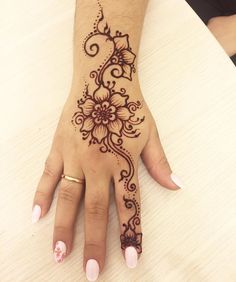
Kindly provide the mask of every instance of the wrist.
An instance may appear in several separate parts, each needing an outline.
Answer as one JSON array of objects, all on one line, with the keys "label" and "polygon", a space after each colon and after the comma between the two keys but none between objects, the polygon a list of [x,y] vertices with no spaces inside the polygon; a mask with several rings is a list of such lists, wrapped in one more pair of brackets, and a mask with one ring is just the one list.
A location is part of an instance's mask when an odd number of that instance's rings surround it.
[{"label": "wrist", "polygon": [[[100,1],[96,5],[92,2],[81,1],[79,10],[82,15],[77,15],[75,23],[74,50],[74,71],[72,89],[76,96],[82,97],[85,89],[92,93],[101,86],[111,92],[118,92],[122,89],[129,93],[129,96],[140,96],[140,91],[137,72],[137,56],[139,41],[144,9],[139,9],[145,6],[143,1],[137,1],[132,5],[133,2],[127,1],[121,5],[122,0],[118,4],[117,0],[114,5],[116,9],[109,3],[103,0],[104,7],[101,6]],[[86,16],[90,13],[91,11],[91,16]],[[94,5],[92,10],[91,5]],[[106,13],[104,16],[104,9]]]}]

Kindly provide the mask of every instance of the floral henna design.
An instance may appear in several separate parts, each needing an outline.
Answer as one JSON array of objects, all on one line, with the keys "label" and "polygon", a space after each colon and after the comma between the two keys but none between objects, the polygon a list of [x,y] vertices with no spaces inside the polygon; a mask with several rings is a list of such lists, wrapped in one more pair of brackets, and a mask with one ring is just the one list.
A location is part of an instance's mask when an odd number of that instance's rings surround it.
[{"label": "floral henna design", "polygon": [[120,237],[121,243],[121,248],[124,249],[129,246],[134,246],[140,254],[142,251],[142,233],[137,233],[136,228],[140,223],[140,207],[135,197],[137,190],[136,184],[133,182],[134,172],[134,162],[132,156],[123,146],[123,138],[138,138],[140,134],[138,126],[143,122],[145,117],[135,117],[136,111],[142,107],[141,101],[130,101],[129,96],[126,92],[126,89],[117,87],[117,80],[124,79],[132,80],[132,73],[135,73],[134,63],[136,56],[130,47],[128,34],[123,34],[117,30],[113,37],[111,31],[107,23],[104,23],[104,19],[103,10],[99,1],[97,2],[100,8],[99,14],[94,24],[94,31],[89,34],[85,39],[83,45],[83,50],[88,57],[99,57],[103,56],[103,60],[96,70],[90,71],[90,77],[94,83],[86,83],[82,98],[77,101],[78,105],[78,109],[72,117],[72,124],[76,127],[79,125],[83,140],[89,140],[89,145],[96,144],[100,145],[99,151],[103,153],[111,153],[115,155],[118,161],[120,156],[126,161],[127,165],[126,169],[121,170],[119,182],[123,182],[126,193],[123,197],[125,208],[135,210],[127,223],[123,223],[124,231]]},{"label": "floral henna design", "polygon": [[137,252],[140,253],[142,252],[142,233],[138,233],[135,231],[136,227],[136,225],[140,225],[140,208],[135,198],[131,199],[128,199],[123,196],[123,199],[125,203],[126,208],[130,209],[133,208],[135,209],[135,212],[133,216],[129,219],[127,224],[123,222],[123,225],[125,229],[123,233],[120,237],[121,243],[121,248],[124,249],[128,246],[132,246],[136,247]]}]

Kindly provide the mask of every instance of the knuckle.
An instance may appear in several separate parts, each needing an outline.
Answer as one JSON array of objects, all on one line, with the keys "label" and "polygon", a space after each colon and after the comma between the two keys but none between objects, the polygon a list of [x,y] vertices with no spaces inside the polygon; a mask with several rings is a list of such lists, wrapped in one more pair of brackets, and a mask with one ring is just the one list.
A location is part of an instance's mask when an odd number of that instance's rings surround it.
[{"label": "knuckle", "polygon": [[72,232],[72,227],[68,226],[59,225],[55,225],[54,228],[54,234],[68,234]]},{"label": "knuckle", "polygon": [[92,240],[88,241],[85,241],[85,251],[91,250],[91,249],[97,253],[99,253],[103,252],[103,251],[105,247],[105,241],[99,241]]},{"label": "knuckle", "polygon": [[147,168],[150,174],[151,172],[151,174],[156,170],[158,163],[154,163],[152,164],[147,166]]},{"label": "knuckle", "polygon": [[158,161],[157,163],[160,165],[164,166],[168,165],[168,163],[167,159],[165,155],[161,155],[161,156]]},{"label": "knuckle", "polygon": [[63,233],[68,229],[64,226],[60,225],[55,225],[54,228],[54,232],[59,233]]},{"label": "knuckle", "polygon": [[45,191],[37,190],[35,194],[36,197],[39,198],[40,198],[44,199],[52,196],[50,192],[49,194],[49,191]]},{"label": "knuckle", "polygon": [[86,206],[86,212],[88,216],[94,218],[94,217],[98,218],[102,218],[106,217],[107,213],[107,208],[102,202],[94,200],[96,201],[94,201],[89,202]]},{"label": "knuckle", "polygon": [[56,176],[57,178],[57,172],[54,166],[52,158],[50,156],[46,159],[43,173],[43,175],[55,178]]},{"label": "knuckle", "polygon": [[164,168],[169,166],[168,160],[167,159],[165,155],[161,155],[157,161],[157,162],[154,163],[148,167],[149,172],[151,173],[156,171],[158,167],[160,167]]},{"label": "knuckle", "polygon": [[76,194],[75,189],[73,189],[75,184],[71,182],[62,182],[61,187],[60,187],[58,195],[60,199],[65,200],[63,201],[72,202],[70,203],[76,202]]}]

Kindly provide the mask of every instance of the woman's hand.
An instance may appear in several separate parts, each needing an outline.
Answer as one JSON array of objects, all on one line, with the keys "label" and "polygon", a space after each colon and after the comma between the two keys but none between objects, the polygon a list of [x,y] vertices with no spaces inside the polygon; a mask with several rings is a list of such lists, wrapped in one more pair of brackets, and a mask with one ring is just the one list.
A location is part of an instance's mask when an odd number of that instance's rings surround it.
[{"label": "woman's hand", "polygon": [[181,185],[171,171],[160,142],[154,121],[141,94],[136,71],[136,55],[130,44],[130,35],[113,29],[106,22],[101,4],[99,3],[93,31],[88,33],[82,44],[82,53],[75,53],[75,64],[73,87],[64,108],[55,134],[51,150],[46,162],[44,171],[37,188],[33,204],[33,222],[46,215],[50,207],[57,184],[61,180],[57,205],[53,238],[53,248],[56,261],[61,262],[72,250],[75,223],[79,204],[85,191],[85,227],[84,266],[89,280],[94,281],[104,266],[109,199],[109,186],[113,181],[115,191],[115,195],[120,224],[120,235],[121,247],[128,266],[132,268],[136,266],[138,256],[142,251],[142,237],[140,207],[140,196],[138,180],[138,161],[141,154],[146,166],[152,177],[162,185],[170,189],[178,189]]}]

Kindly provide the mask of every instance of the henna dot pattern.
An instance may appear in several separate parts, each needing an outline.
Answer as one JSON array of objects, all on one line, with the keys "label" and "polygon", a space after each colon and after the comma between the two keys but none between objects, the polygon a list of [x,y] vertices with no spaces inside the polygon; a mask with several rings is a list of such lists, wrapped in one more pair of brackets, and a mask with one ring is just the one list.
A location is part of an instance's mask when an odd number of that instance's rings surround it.
[{"label": "henna dot pattern", "polygon": [[128,221],[122,224],[123,231],[120,237],[121,244],[121,248],[124,249],[129,246],[134,246],[139,254],[142,252],[142,233],[137,232],[137,228],[140,224],[140,206],[136,199],[137,189],[134,179],[134,161],[130,153],[123,145],[125,138],[138,138],[141,134],[138,126],[144,121],[145,117],[136,117],[136,111],[142,107],[141,101],[130,101],[130,98],[125,88],[117,88],[117,80],[121,81],[125,79],[132,81],[132,76],[135,71],[134,64],[136,57],[130,46],[128,34],[123,34],[118,30],[112,35],[111,29],[105,21],[102,6],[98,0],[99,11],[93,27],[93,31],[88,34],[84,40],[83,45],[83,50],[86,56],[92,59],[96,57],[102,58],[98,66],[91,70],[89,75],[92,80],[95,87],[90,88],[86,81],[82,97],[77,102],[77,110],[74,114],[71,121],[75,128],[79,127],[80,132],[83,140],[88,140],[88,146],[98,144],[100,152],[105,153],[110,153],[114,155],[118,164],[120,158],[124,160],[127,165],[120,172],[120,177],[119,181],[123,185],[125,193],[123,196],[124,205],[132,214]]}]

